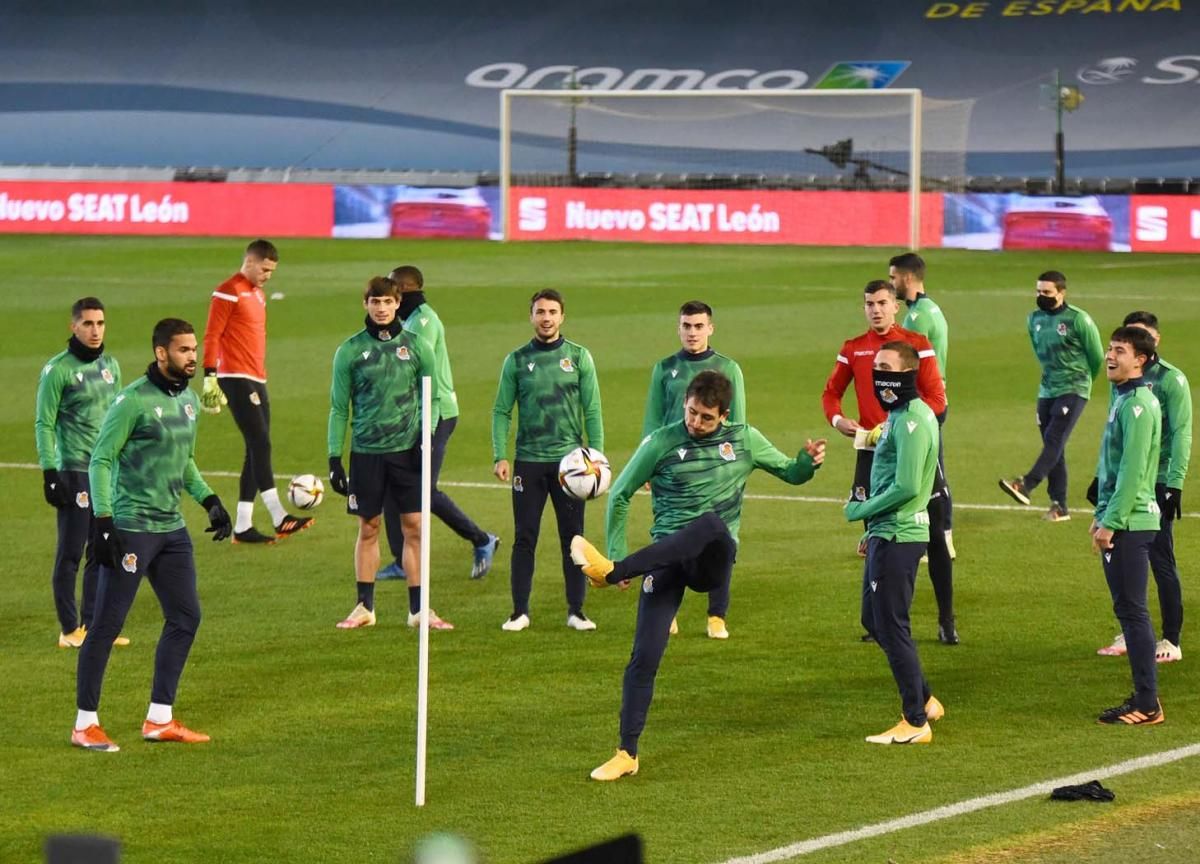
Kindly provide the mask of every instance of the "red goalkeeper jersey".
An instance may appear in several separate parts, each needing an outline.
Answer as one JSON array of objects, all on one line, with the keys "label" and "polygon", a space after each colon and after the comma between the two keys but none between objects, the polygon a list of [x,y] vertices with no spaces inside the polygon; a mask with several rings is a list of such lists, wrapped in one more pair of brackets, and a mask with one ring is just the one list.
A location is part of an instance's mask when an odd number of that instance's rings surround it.
[{"label": "red goalkeeper jersey", "polygon": [[216,288],[212,295],[203,343],[202,368],[216,369],[218,377],[240,377],[262,382],[266,382],[266,295],[239,272]]},{"label": "red goalkeeper jersey", "polygon": [[835,365],[826,383],[822,398],[825,415],[832,425],[839,416],[845,416],[841,403],[843,394],[853,379],[859,414],[858,423],[865,428],[873,428],[886,420],[886,413],[880,405],[874,391],[873,380],[873,364],[875,355],[884,344],[891,341],[905,341],[916,349],[920,360],[917,378],[917,389],[922,400],[939,416],[946,408],[946,395],[933,346],[926,337],[918,333],[894,325],[887,333],[880,335],[871,330],[844,343],[836,359]]}]

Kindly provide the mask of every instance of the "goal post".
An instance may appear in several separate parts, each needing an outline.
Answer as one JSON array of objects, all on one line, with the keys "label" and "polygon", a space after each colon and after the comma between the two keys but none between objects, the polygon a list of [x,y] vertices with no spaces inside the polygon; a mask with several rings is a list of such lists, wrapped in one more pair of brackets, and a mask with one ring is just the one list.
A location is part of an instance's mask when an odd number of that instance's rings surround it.
[{"label": "goal post", "polygon": [[960,188],[965,180],[966,138],[972,100],[930,100],[919,89],[669,90],[506,89],[500,93],[500,196],[502,237],[508,240],[520,235],[514,224],[512,190],[521,187],[792,191],[807,190],[891,192],[892,210],[900,214],[896,245],[921,246],[922,191]]}]

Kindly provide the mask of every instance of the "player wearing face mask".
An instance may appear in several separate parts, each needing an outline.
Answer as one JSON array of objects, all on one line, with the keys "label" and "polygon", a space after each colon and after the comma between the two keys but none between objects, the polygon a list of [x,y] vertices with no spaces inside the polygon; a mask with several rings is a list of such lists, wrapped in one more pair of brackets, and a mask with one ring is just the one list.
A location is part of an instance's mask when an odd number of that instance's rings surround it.
[{"label": "player wearing face mask", "polygon": [[1037,402],[1037,418],[1044,447],[1030,470],[1011,479],[1001,479],[998,484],[1011,498],[1026,506],[1031,503],[1030,494],[1044,479],[1048,481],[1050,506],[1043,518],[1054,523],[1070,520],[1065,452],[1067,441],[1089,398],[1093,379],[1100,373],[1104,360],[1104,349],[1096,326],[1088,313],[1065,302],[1066,277],[1058,271],[1046,271],[1037,278],[1037,307],[1028,317],[1028,330],[1033,349],[1042,369]]}]

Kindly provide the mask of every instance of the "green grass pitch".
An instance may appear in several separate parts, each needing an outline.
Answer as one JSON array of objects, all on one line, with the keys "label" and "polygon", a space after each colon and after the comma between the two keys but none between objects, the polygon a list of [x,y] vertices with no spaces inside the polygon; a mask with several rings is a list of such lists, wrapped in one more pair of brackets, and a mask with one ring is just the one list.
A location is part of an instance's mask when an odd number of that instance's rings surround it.
[{"label": "green grass pitch", "polygon": [[[110,345],[131,381],[150,360],[150,327],[164,315],[186,317],[202,330],[211,289],[237,267],[242,239],[0,239],[4,294],[0,444],[0,670],[0,861],[37,862],[45,834],[88,830],[122,838],[125,862],[397,862],[429,831],[454,831],[472,839],[487,862],[529,862],[630,829],[642,833],[651,862],[719,862],[1200,741],[1200,643],[1184,635],[1185,660],[1159,670],[1167,723],[1150,729],[1101,728],[1094,715],[1130,691],[1128,664],[1094,654],[1117,630],[1098,561],[1089,551],[1083,492],[1094,468],[1107,395],[1101,383],[1068,448],[1074,520],[1057,526],[1040,520],[1044,491],[1027,510],[1008,509],[995,479],[1028,468],[1039,446],[1034,417],[1037,369],[1023,326],[1039,271],[1060,268],[1070,277],[1069,299],[1092,314],[1105,337],[1128,310],[1150,308],[1163,319],[1163,354],[1200,381],[1200,310],[1195,257],[930,251],[927,286],[951,322],[947,471],[955,493],[956,589],[961,646],[939,646],[929,581],[920,574],[913,622],[927,676],[948,710],[928,748],[871,748],[861,740],[895,721],[899,700],[881,651],[859,642],[857,533],[834,502],[848,489],[853,457],[848,440],[832,436],[820,409],[820,391],[843,339],[865,330],[860,290],[897,250],[488,244],[382,241],[283,241],[268,322],[275,471],[324,473],[330,363],[336,344],[361,326],[364,280],[403,262],[419,265],[446,326],[462,413],[442,477],[458,503],[506,542],[491,576],[469,581],[470,549],[437,522],[432,537],[432,603],[458,630],[431,634],[428,806],[413,807],[417,636],[404,625],[405,589],[390,582],[377,591],[378,627],[348,634],[332,627],[353,605],[353,520],[331,493],[312,530],[271,549],[207,543],[200,507],[184,504],[195,539],[204,619],[180,687],[177,716],[214,737],[206,747],[150,746],[140,741],[161,611],[144,585],[108,671],[100,717],[123,751],[109,756],[70,748],[76,653],[58,649],[49,584],[55,527],[35,470],[32,417],[39,368],[66,340],[69,303],[91,293],[107,302]],[[786,452],[813,436],[832,437],[826,467],[800,489],[755,474],[749,492],[746,506],[726,644],[704,638],[704,600],[689,595],[659,677],[636,778],[602,786],[586,776],[616,748],[621,674],[630,649],[636,594],[612,590],[588,595],[596,633],[568,631],[550,513],[545,517],[529,631],[507,634],[510,495],[490,477],[489,414],[501,358],[530,337],[527,297],[546,286],[566,294],[566,336],[592,349],[601,381],[608,456],[619,469],[637,444],[650,365],[678,348],[674,314],[683,300],[702,298],[716,308],[714,345],[744,366],[750,421]],[[1114,804],[1057,804],[1038,798],[812,854],[814,862],[1100,861],[1115,853],[1162,863],[1200,860],[1198,764],[1195,758],[1109,780]],[[242,447],[230,416],[202,419],[198,463],[230,506]],[[1188,517],[1176,531],[1189,612],[1197,614],[1200,525]],[[648,504],[635,502],[630,538],[646,537]],[[602,506],[590,506],[588,534],[602,537]],[[1184,510],[1200,510],[1189,483]]]}]

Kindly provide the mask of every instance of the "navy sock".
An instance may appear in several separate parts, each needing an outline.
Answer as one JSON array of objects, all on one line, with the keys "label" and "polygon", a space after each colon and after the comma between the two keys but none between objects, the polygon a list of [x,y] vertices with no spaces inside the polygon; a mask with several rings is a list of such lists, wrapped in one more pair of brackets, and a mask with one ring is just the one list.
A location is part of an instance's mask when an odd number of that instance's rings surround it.
[{"label": "navy sock", "polygon": [[410,614],[415,614],[419,613],[421,608],[420,601],[420,586],[408,586]]},{"label": "navy sock", "polygon": [[375,582],[356,582],[357,589],[358,601],[368,610],[373,611],[374,605],[374,592]]}]

